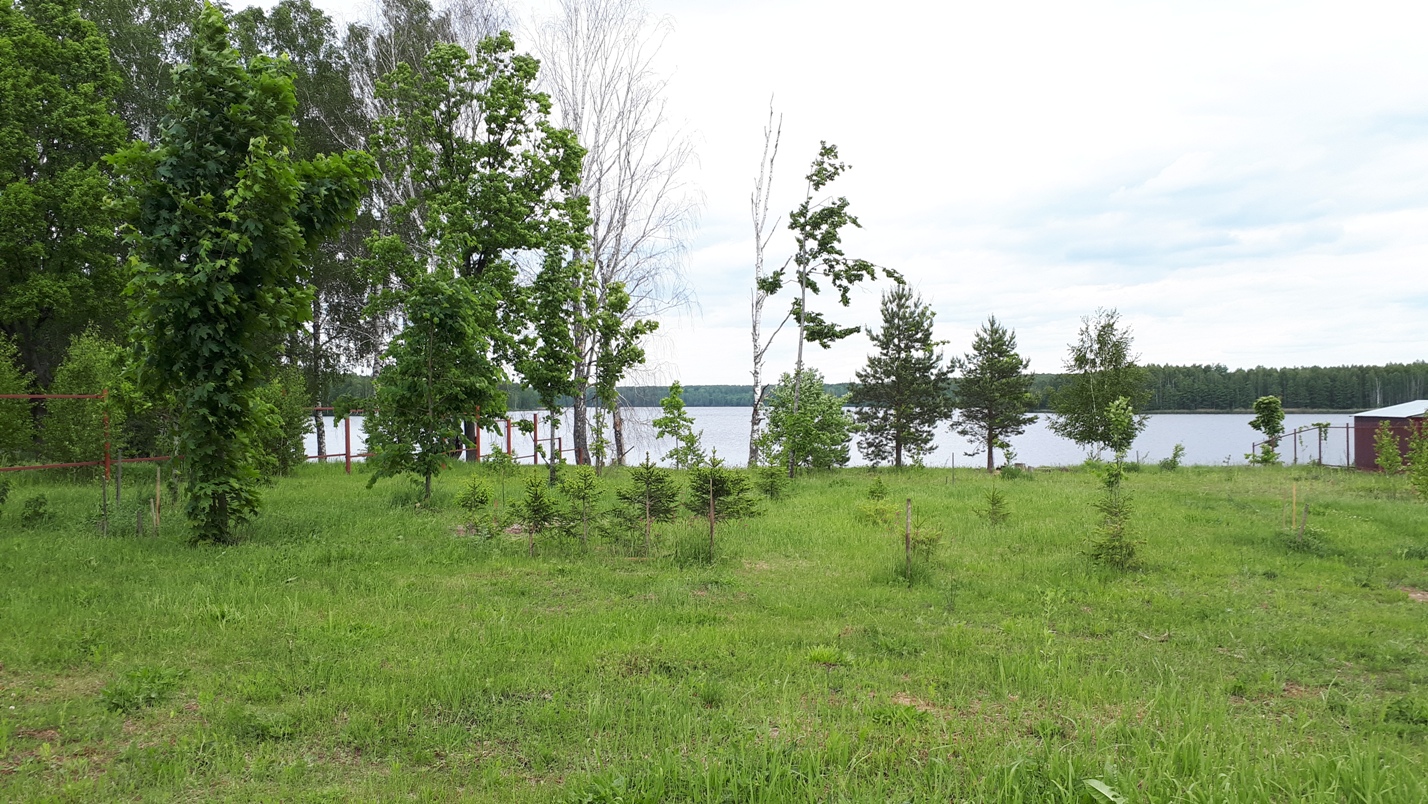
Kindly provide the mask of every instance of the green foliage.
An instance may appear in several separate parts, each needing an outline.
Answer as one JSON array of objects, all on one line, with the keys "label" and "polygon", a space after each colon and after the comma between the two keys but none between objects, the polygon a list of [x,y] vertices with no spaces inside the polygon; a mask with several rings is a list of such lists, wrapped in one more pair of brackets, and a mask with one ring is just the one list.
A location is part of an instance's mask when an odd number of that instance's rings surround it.
[{"label": "green foliage", "polygon": [[900,283],[881,295],[882,328],[868,336],[879,352],[869,355],[865,367],[858,370],[849,403],[857,409],[853,416],[862,429],[858,442],[861,453],[873,464],[889,462],[901,469],[905,453],[915,461],[933,450],[934,428],[953,414],[951,395],[952,369],[937,348],[946,342],[933,339],[934,311],[910,288]]},{"label": "green foliage", "polygon": [[506,503],[506,479],[519,468],[512,457],[501,449],[493,449],[491,453],[483,459],[482,466],[489,471],[497,475],[500,484],[502,504]]},{"label": "green foliage", "polygon": [[1281,400],[1274,396],[1264,396],[1256,400],[1253,407],[1255,415],[1249,426],[1262,433],[1266,440],[1261,444],[1259,453],[1245,456],[1251,463],[1261,465],[1275,465],[1280,463],[1280,456],[1276,451],[1280,437],[1283,433],[1284,412]]},{"label": "green foliage", "polygon": [[621,507],[617,510],[623,521],[641,526],[643,530],[645,553],[649,552],[652,536],[652,527],[655,522],[670,522],[675,518],[679,503],[679,489],[670,473],[656,466],[647,455],[643,463],[630,469],[630,484],[616,490],[616,497]]},{"label": "green foliage", "polygon": [[1375,463],[1379,470],[1385,474],[1392,475],[1400,473],[1404,470],[1404,462],[1398,437],[1394,432],[1389,420],[1381,420],[1374,432],[1373,445],[1374,445]]},{"label": "green foliage", "polygon": [[49,508],[47,495],[39,494],[28,498],[24,502],[20,516],[20,523],[27,527],[36,527],[51,518],[52,514]]},{"label": "green foliage", "polygon": [[[0,400],[0,463],[13,464],[32,452],[34,444],[34,430],[30,404],[24,400]],[[19,365],[18,352],[13,341],[4,333],[0,331],[0,394],[24,394],[32,392],[32,376]]]},{"label": "green foliage", "polygon": [[887,497],[887,489],[881,475],[875,475],[873,481],[870,485],[867,492],[867,496],[869,500],[879,501]]},{"label": "green foliage", "polygon": [[759,466],[748,469],[752,476],[755,488],[768,499],[773,500],[780,499],[787,490],[790,482],[783,467],[773,466]]},{"label": "green foliage", "polygon": [[[489,297],[479,298],[467,279],[424,272],[409,264],[407,288],[389,293],[384,303],[399,302],[407,324],[383,353],[388,364],[376,378],[376,406],[365,418],[372,471],[369,487],[381,479],[409,473],[423,478],[427,495],[431,493],[431,480],[449,464],[447,452],[463,439],[459,419],[480,409],[483,416],[501,416],[505,396],[499,385],[505,374],[490,358],[488,334],[496,319]],[[405,253],[397,242],[384,238],[377,254]]]},{"label": "green foliage", "polygon": [[993,315],[978,331],[974,338],[972,351],[960,361],[962,376],[956,387],[956,413],[952,423],[952,430],[981,446],[986,451],[988,472],[994,471],[996,446],[1006,444],[1009,437],[1022,434],[1027,426],[1036,420],[1036,416],[1026,413],[1034,401],[1029,389],[1034,378],[1027,371],[1030,361],[1018,355],[1015,332],[1003,327]]},{"label": "green foliage", "polygon": [[679,381],[672,382],[668,394],[661,402],[663,415],[652,420],[658,438],[673,438],[678,445],[665,454],[665,459],[673,461],[676,468],[686,469],[702,463],[706,458],[702,446],[702,431],[696,433],[693,429],[693,419],[686,412],[682,397],[682,388]]},{"label": "green foliage", "polygon": [[[1143,409],[1150,397],[1147,371],[1136,363],[1138,357],[1132,351],[1132,338],[1128,327],[1121,327],[1118,312],[1104,309],[1083,319],[1078,341],[1070,345],[1070,352],[1064,368],[1072,377],[1051,396],[1051,406],[1055,414],[1050,423],[1052,431],[1090,449],[1110,448],[1114,451],[1112,425],[1107,416],[1108,405],[1120,398],[1125,398],[1133,411]],[[1146,416],[1133,416],[1132,440],[1145,426]]]},{"label": "green foliage", "polygon": [[1179,469],[1181,465],[1185,451],[1184,445],[1180,443],[1175,444],[1171,455],[1159,461],[1158,465],[1161,470],[1166,471],[1173,471]]},{"label": "green foliage", "polygon": [[1410,434],[1408,449],[1408,476],[1410,484],[1424,500],[1428,502],[1428,422],[1421,420],[1416,422]]},{"label": "green foliage", "polygon": [[114,712],[129,715],[165,700],[177,687],[182,675],[179,671],[167,668],[150,668],[146,667],[125,673],[122,677],[105,686],[99,693],[106,708]]},{"label": "green foliage", "polygon": [[773,465],[788,466],[792,455],[792,465],[799,468],[827,469],[846,465],[850,459],[849,442],[856,423],[843,409],[849,398],[833,396],[825,391],[822,376],[817,370],[807,369],[803,373],[798,405],[795,411],[795,386],[793,378],[786,373],[772,390],[766,403],[768,413],[766,429],[759,437],[759,455],[768,457]]},{"label": "green foliage", "polygon": [[303,379],[295,367],[286,367],[276,372],[271,380],[258,388],[254,396],[255,416],[255,441],[259,471],[263,476],[286,475],[306,460],[304,436],[313,430],[313,420],[306,396]]},{"label": "green foliage", "polygon": [[465,481],[456,497],[456,502],[470,517],[474,518],[489,506],[493,498],[493,492],[489,484],[479,476],[471,476]]},{"label": "green foliage", "polygon": [[985,494],[983,507],[978,512],[991,527],[999,527],[1010,520],[1010,511],[1004,494],[997,485],[993,485]]},{"label": "green foliage", "polygon": [[133,250],[130,287],[142,390],[154,394],[173,393],[178,413],[178,446],[188,463],[188,491],[185,512],[197,540],[230,542],[235,528],[256,514],[260,427],[257,388],[273,362],[275,346],[297,331],[311,311],[311,293],[303,287],[311,248],[353,220],[365,180],[375,176],[369,158],[352,152],[301,162],[291,161],[296,101],[290,81],[280,63],[259,57],[246,67],[230,44],[221,11],[206,5],[195,28],[190,63],[176,70],[174,96],[157,146],[136,143],[111,158],[128,180],[133,219],[127,238]]},{"label": "green foliage", "polygon": [[1105,443],[1114,452],[1114,460],[1104,466],[1102,477],[1103,493],[1094,506],[1101,516],[1091,545],[1090,556],[1096,563],[1122,571],[1134,568],[1137,560],[1137,541],[1129,531],[1129,521],[1132,510],[1130,499],[1123,491],[1122,485],[1127,469],[1125,457],[1138,431],[1138,424],[1129,399],[1120,397],[1108,405],[1105,415],[1106,426],[1104,433]]},{"label": "green foliage", "polygon": [[559,502],[544,479],[534,474],[526,479],[524,496],[515,506],[516,519],[528,536],[528,543],[533,553],[534,547],[534,537],[543,533],[559,523],[561,518]]},{"label": "green foliage", "polygon": [[722,460],[711,454],[703,463],[692,468],[688,473],[687,490],[684,502],[685,508],[698,516],[709,517],[712,510],[715,522],[754,515],[758,510],[752,492],[752,485],[746,473],[725,467]]},{"label": "green foliage", "polygon": [[77,0],[29,0],[0,4],[0,334],[16,338],[21,364],[46,386],[71,339],[91,324],[114,334],[123,323],[122,280],[115,231],[119,219],[106,200],[111,194],[111,176],[103,157],[122,146],[127,136],[123,123],[113,112],[113,99],[122,83],[111,67],[107,45],[94,24],[80,17]]},{"label": "green foliage", "polygon": [[560,479],[560,490],[571,503],[573,519],[580,521],[582,544],[588,544],[592,505],[598,500],[598,482],[594,469],[588,466],[571,466],[564,470]]},{"label": "green foliage", "polygon": [[11,480],[7,477],[0,477],[0,511],[2,511],[7,500],[12,487]]},{"label": "green foliage", "polygon": [[[103,458],[105,439],[104,414],[108,413],[111,450],[125,449],[124,425],[133,394],[128,382],[122,377],[126,356],[122,348],[90,329],[72,339],[68,352],[56,371],[49,394],[96,394],[108,389],[110,398],[101,400],[57,399],[48,401],[43,431],[43,452],[47,462],[62,463],[97,461]],[[103,470],[98,467],[82,471],[89,476]]]}]

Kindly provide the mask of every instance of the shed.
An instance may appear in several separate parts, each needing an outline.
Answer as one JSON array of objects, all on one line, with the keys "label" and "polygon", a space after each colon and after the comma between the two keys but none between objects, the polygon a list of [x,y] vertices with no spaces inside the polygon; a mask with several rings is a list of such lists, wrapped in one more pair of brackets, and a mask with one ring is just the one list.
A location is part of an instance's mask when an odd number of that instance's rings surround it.
[{"label": "shed", "polygon": [[1358,469],[1373,470],[1377,469],[1374,442],[1375,432],[1382,422],[1387,422],[1399,442],[1400,453],[1406,455],[1409,436],[1414,427],[1428,427],[1428,399],[1414,401],[1368,411],[1354,415],[1354,464]]}]

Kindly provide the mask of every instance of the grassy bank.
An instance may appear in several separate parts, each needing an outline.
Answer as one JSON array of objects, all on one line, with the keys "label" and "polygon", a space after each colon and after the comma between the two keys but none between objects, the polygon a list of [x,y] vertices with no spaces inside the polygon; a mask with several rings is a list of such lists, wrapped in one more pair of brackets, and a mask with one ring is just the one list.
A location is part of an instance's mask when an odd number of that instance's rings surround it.
[{"label": "grassy bank", "polygon": [[[1100,571],[1084,557],[1097,483],[1087,471],[1040,472],[1030,479],[993,481],[968,471],[883,472],[890,502],[912,497],[921,528],[944,536],[909,588],[901,572],[901,532],[875,522],[868,470],[804,478],[762,516],[721,526],[716,562],[677,562],[675,546],[699,538],[698,522],[661,527],[654,559],[606,542],[543,538],[529,558],[523,536],[469,537],[451,500],[467,469],[441,477],[434,507],[420,508],[403,482],[364,489],[365,478],[311,465],[268,490],[266,513],[235,548],[188,548],[172,519],[162,536],[135,537],[133,508],[114,513],[108,538],[97,534],[98,487],[17,478],[0,523],[0,800],[140,800],[809,801],[1108,801],[1098,784],[1130,801],[1428,801],[1428,603],[1413,598],[1428,587],[1428,508],[1401,481],[1333,470],[1206,468],[1129,475],[1144,566],[1128,575]],[[976,512],[994,481],[1008,498],[1011,521],[992,528]],[[1311,509],[1303,540],[1282,525],[1292,486]],[[54,515],[29,527],[19,524],[25,500],[43,492]]]}]

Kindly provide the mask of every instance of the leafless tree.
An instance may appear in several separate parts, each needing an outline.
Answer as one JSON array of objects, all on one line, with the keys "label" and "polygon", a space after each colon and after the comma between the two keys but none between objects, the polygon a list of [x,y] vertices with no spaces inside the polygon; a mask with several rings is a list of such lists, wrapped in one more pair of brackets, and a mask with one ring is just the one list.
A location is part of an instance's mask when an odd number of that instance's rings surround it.
[{"label": "leafless tree", "polygon": [[[773,174],[781,137],[782,114],[775,119],[775,111],[771,100],[768,121],[764,129],[764,146],[759,173],[750,197],[750,207],[755,239],[755,285],[751,293],[751,318],[753,407],[751,417],[748,466],[753,467],[758,464],[758,448],[756,442],[762,420],[762,405],[764,398],[762,372],[767,352],[777,334],[790,319],[791,313],[787,314],[766,340],[762,336],[763,309],[766,299],[778,289],[766,283],[769,273],[765,267],[767,246],[779,224],[778,217],[770,227],[767,220],[772,190]],[[778,273],[786,269],[789,262],[787,258]]]},{"label": "leafless tree", "polygon": [[[686,235],[698,212],[698,198],[682,177],[695,156],[691,141],[667,117],[665,94],[667,83],[653,65],[671,25],[667,19],[653,17],[639,0],[560,0],[554,14],[536,25],[536,51],[542,62],[542,86],[551,95],[557,122],[574,131],[587,152],[579,190],[589,198],[592,222],[589,259],[594,262],[592,285],[581,295],[589,309],[578,310],[571,324],[581,358],[576,368],[573,419],[575,444],[581,462],[589,461],[589,436],[585,390],[595,383],[598,344],[587,322],[594,312],[605,307],[608,288],[620,282],[631,301],[621,316],[629,324],[689,305],[692,295],[682,270]],[[612,463],[622,463],[626,451],[620,406],[611,404],[615,446]]]}]

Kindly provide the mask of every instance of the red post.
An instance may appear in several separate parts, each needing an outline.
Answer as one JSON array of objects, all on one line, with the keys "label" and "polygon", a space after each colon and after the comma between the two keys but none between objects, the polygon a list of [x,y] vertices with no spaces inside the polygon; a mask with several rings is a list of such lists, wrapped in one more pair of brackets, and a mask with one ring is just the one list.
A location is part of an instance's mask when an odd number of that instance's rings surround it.
[{"label": "red post", "polygon": [[481,449],[481,433],[479,416],[478,414],[477,425],[475,431],[475,441],[474,445],[475,449],[475,458],[477,462],[480,462],[482,458]]},{"label": "red post", "polygon": [[506,451],[507,455],[510,456],[512,452],[512,444],[511,421],[509,417],[505,419]]},{"label": "red post", "polygon": [[350,429],[351,413],[350,410],[344,420],[344,446],[345,468],[346,474],[351,475],[351,446]]},{"label": "red post", "polygon": [[532,447],[533,445],[532,461],[534,465],[539,463],[539,454],[538,450],[539,442],[538,414],[533,412],[532,417],[533,428],[532,433]]}]

